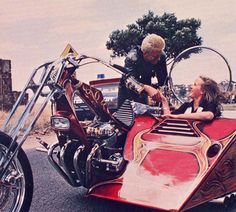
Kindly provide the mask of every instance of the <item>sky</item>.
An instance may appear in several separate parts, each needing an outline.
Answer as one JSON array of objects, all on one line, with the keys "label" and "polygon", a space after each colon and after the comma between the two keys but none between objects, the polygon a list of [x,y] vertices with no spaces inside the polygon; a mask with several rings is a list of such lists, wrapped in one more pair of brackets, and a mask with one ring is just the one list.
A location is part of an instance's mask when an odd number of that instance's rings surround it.
[{"label": "sky", "polygon": [[[203,38],[203,45],[214,48],[225,56],[231,67],[233,74],[233,80],[236,81],[236,0],[174,0],[88,0],[84,1],[80,0],[42,0],[38,1],[34,0],[0,0],[0,59],[11,59],[12,67],[13,89],[18,90],[22,88],[32,70],[43,63],[58,58],[69,42],[77,52],[101,58],[109,62],[111,53],[107,50],[105,45],[110,33],[117,29],[125,29],[127,24],[133,23],[140,18],[150,10],[157,15],[163,15],[163,12],[174,13],[178,19],[194,18],[201,20],[201,28],[197,34]],[[118,77],[117,73],[110,72],[108,73],[104,70],[96,70],[92,69],[90,73],[81,74],[82,81],[95,80],[97,73],[105,72],[106,77]],[[115,60],[116,63],[123,64],[123,58]]]}]

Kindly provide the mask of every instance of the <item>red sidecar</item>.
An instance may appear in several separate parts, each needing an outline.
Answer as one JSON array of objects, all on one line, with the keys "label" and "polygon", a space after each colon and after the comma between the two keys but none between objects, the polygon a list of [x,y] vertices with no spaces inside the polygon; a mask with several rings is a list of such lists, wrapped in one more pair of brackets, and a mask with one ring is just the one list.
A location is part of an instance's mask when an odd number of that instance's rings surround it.
[{"label": "red sidecar", "polygon": [[188,120],[158,119],[146,116],[146,117],[136,117],[135,125],[128,134],[127,141],[124,154],[129,163],[126,170],[122,176],[117,179],[101,183],[92,187],[89,192],[90,195],[146,206],[169,211],[183,211],[203,203],[225,195],[236,190],[236,173],[235,169],[236,159],[236,155],[235,151],[236,145],[236,119],[219,118],[210,123],[206,123]]}]

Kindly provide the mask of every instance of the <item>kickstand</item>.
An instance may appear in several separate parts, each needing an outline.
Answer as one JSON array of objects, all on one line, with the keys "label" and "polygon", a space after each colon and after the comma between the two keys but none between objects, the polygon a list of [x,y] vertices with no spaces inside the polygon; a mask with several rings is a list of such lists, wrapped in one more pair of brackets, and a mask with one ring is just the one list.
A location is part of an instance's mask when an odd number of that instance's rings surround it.
[{"label": "kickstand", "polygon": [[49,150],[49,145],[45,142],[39,137],[36,137],[37,142],[40,143],[43,147],[44,148],[40,147],[37,147],[36,149],[37,151],[46,152]]}]

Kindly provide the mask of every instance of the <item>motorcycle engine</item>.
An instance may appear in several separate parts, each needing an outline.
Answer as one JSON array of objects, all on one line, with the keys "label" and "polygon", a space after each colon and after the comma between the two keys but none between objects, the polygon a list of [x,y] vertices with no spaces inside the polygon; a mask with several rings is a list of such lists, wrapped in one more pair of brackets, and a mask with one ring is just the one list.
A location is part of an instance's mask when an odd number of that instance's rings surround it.
[{"label": "motorcycle engine", "polygon": [[104,122],[93,122],[92,124],[88,126],[86,130],[87,136],[96,137],[100,137],[98,138],[103,137],[103,138],[105,137],[109,137],[114,134],[115,130],[115,127],[109,123],[108,122],[102,123]]},{"label": "motorcycle engine", "polygon": [[122,155],[122,148],[118,147],[117,148],[119,134],[120,134],[118,129],[110,122],[101,122],[97,120],[95,120],[87,126],[86,131],[88,138],[88,140],[92,143],[92,147],[98,145],[99,147],[96,151],[96,152],[93,156],[90,166],[93,167],[94,174],[97,176],[107,177],[111,175],[115,176],[120,173],[125,165],[125,163],[124,159]]},{"label": "motorcycle engine", "polygon": [[114,125],[112,123],[108,122],[102,122],[95,120],[97,121],[94,121],[87,126],[85,130],[88,138],[92,143],[99,143],[99,145],[101,145],[105,147],[114,147],[117,141],[118,129],[116,129]]}]

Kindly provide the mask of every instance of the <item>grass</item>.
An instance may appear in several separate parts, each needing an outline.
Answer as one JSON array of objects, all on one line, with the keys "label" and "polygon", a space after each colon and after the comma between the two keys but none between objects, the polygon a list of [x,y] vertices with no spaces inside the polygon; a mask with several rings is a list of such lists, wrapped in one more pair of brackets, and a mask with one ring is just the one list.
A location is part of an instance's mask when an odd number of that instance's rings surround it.
[{"label": "grass", "polygon": [[[36,123],[33,129],[33,132],[40,132],[44,134],[50,129],[50,122],[51,112],[50,105],[47,105],[47,106],[42,113]],[[22,114],[24,110],[24,106],[20,106],[13,117],[10,123],[10,125],[13,125],[17,119]],[[0,126],[2,127],[5,121],[8,116],[9,112],[0,111]],[[35,110],[33,110],[27,119],[26,124],[26,126],[30,124],[32,120],[35,115],[37,110],[39,107],[40,106],[36,105]]]}]

